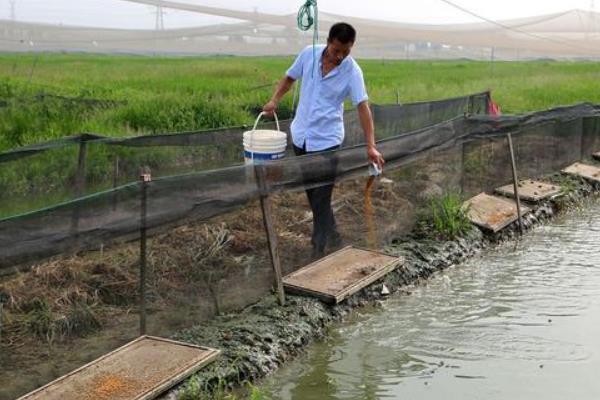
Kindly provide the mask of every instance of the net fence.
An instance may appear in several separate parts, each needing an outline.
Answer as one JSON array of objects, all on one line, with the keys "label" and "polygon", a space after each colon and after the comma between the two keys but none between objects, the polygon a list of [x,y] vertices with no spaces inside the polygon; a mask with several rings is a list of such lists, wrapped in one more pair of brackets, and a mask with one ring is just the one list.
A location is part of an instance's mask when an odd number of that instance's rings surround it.
[{"label": "net fence", "polygon": [[[256,196],[257,190],[252,168],[243,165],[242,133],[249,127],[237,127],[228,129],[116,139],[87,134],[19,149],[0,155],[0,181],[5,189],[2,196],[4,218],[0,222],[0,235],[3,239],[0,265],[8,266],[73,249],[84,249],[107,244],[110,240],[136,232],[139,226],[139,172],[141,167],[149,167],[154,178],[149,190],[151,205],[150,226],[154,228],[188,218],[206,218],[240,205]],[[372,106],[378,139],[383,140],[396,134],[432,125],[465,114],[486,112],[490,93],[481,93],[460,98],[404,105]],[[288,157],[279,169],[277,190],[304,186],[299,164]],[[344,149],[356,148],[365,142],[355,112],[349,111],[346,116]],[[365,163],[363,151],[354,150],[352,163]],[[280,128],[289,132],[289,121],[283,121]],[[30,212],[32,205],[38,207],[38,211]],[[265,128],[272,128],[273,124],[266,123]],[[313,180],[319,181],[318,172]],[[274,179],[273,171],[268,176]]]},{"label": "net fence", "polygon": [[[26,170],[40,160],[51,162],[50,154],[60,154],[70,168],[59,183],[44,190],[59,193],[73,184],[77,190],[59,204],[43,204],[43,208],[4,217],[0,222],[0,262],[4,272],[21,263],[36,263],[32,270],[0,280],[0,292],[9,294],[2,340],[2,363],[15,368],[0,370],[0,397],[12,398],[75,368],[138,335],[140,231],[143,217],[148,231],[146,289],[147,334],[167,336],[193,326],[217,314],[225,314],[251,304],[272,291],[275,277],[271,264],[259,198],[269,195],[284,275],[312,262],[311,246],[312,216],[304,190],[335,182],[332,205],[341,242],[326,249],[327,254],[346,244],[378,250],[417,231],[433,199],[449,196],[465,198],[511,182],[510,158],[505,134],[512,133],[520,178],[534,178],[549,174],[600,149],[600,106],[581,104],[522,115],[500,117],[488,115],[489,93],[482,93],[456,99],[404,105],[373,106],[379,149],[387,160],[383,178],[368,178],[365,147],[353,113],[346,116],[346,144],[338,151],[291,157],[261,165],[244,165],[241,156],[241,135],[245,128],[121,139],[86,135],[0,154],[0,169],[16,165]],[[149,165],[153,181],[144,183],[138,180],[139,168]],[[83,152],[85,160],[85,180],[76,178]]]}]

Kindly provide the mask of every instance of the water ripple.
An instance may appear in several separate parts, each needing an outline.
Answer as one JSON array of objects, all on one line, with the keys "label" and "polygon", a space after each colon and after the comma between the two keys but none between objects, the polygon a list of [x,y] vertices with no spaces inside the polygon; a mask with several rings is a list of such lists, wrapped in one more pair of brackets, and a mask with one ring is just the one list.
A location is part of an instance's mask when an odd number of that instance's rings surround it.
[{"label": "water ripple", "polygon": [[594,376],[600,365],[596,338],[600,336],[600,265],[600,203],[587,210],[537,228],[518,243],[499,246],[484,255],[436,275],[425,284],[414,288],[411,295],[395,297],[385,303],[383,310],[361,315],[338,329],[334,339],[314,346],[303,365],[282,370],[268,386],[274,399],[317,399],[414,398],[435,399],[444,396],[448,386],[455,398],[478,398],[495,399],[532,397],[524,394],[534,392],[547,399],[572,398],[600,398],[600,383]]}]

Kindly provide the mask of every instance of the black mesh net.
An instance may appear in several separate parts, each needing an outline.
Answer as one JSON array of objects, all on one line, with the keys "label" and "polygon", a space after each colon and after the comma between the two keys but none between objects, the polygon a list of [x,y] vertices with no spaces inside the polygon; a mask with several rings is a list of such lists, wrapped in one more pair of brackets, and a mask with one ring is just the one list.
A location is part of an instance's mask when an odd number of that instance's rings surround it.
[{"label": "black mesh net", "polygon": [[[339,240],[326,246],[326,254],[348,244],[380,250],[393,240],[412,232],[432,199],[450,194],[464,198],[512,181],[506,133],[512,134],[520,177],[533,178],[553,172],[600,149],[599,107],[584,104],[517,116],[487,116],[489,96],[485,93],[456,99],[407,105],[373,106],[379,149],[387,160],[383,177],[369,178],[363,137],[353,113],[346,117],[346,141],[339,151],[286,158],[261,165],[243,165],[241,139],[244,128],[121,139],[84,136],[0,155],[3,185],[14,189],[3,191],[4,218],[0,220],[0,272],[14,272],[16,267],[36,263],[32,270],[2,278],[0,291],[11,296],[6,303],[1,356],[3,365],[16,365],[15,369],[0,371],[0,398],[11,398],[67,372],[138,335],[140,268],[140,233],[144,198],[146,203],[145,225],[148,232],[146,278],[147,333],[166,336],[202,322],[215,314],[240,309],[272,291],[274,281],[259,199],[269,195],[284,275],[313,261],[311,238],[313,219],[304,190],[335,183],[332,200]],[[17,185],[25,177],[45,173],[37,164],[47,162],[46,179],[39,177],[43,189]],[[144,184],[138,179],[140,168],[148,166],[153,180]],[[35,379],[15,381],[15,371]],[[63,164],[53,164],[57,154]],[[39,370],[38,365],[55,366]]]}]

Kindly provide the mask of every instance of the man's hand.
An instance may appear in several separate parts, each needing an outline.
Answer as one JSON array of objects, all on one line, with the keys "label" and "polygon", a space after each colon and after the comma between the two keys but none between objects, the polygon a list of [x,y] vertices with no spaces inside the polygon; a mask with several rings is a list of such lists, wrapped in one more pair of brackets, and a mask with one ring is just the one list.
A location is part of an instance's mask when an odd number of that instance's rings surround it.
[{"label": "man's hand", "polygon": [[277,103],[275,101],[271,100],[270,101],[266,103],[263,107],[263,111],[266,115],[271,116],[273,115],[277,107]]},{"label": "man's hand", "polygon": [[375,144],[374,123],[368,101],[365,100],[359,104],[357,108],[359,116],[359,119],[365,135],[365,141],[367,145],[367,153],[369,162],[375,164],[380,171],[382,171],[385,161],[381,153],[377,149]]},{"label": "man's hand", "polygon": [[383,171],[383,166],[385,163],[385,161],[381,153],[377,150],[375,146],[368,146],[367,148],[367,152],[368,158],[370,163],[377,165],[377,166],[380,171]]},{"label": "man's hand", "polygon": [[285,94],[289,91],[293,84],[294,84],[295,80],[288,76],[284,76],[279,82],[272,96],[270,101],[266,103],[263,107],[263,112],[268,116],[272,116],[276,110],[278,103]]}]

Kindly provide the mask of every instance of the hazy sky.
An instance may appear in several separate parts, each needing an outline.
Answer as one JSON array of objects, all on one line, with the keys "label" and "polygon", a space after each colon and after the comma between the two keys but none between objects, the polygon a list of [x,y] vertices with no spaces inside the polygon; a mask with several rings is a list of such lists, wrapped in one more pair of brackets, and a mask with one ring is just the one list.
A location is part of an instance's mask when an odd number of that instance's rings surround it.
[{"label": "hazy sky", "polygon": [[[17,20],[108,27],[133,28],[153,28],[155,23],[155,7],[131,3],[120,0],[14,0]],[[339,14],[414,23],[449,23],[478,21],[475,18],[449,6],[440,0],[422,0],[414,1],[396,0],[318,0],[319,10]],[[486,17],[497,20],[559,12],[575,8],[600,11],[600,0],[597,0],[597,10],[592,0],[498,0],[494,1],[476,0],[453,0],[458,4]],[[304,1],[298,0],[178,0],[182,2],[251,11],[257,9],[262,12],[281,14],[295,13]],[[227,19],[166,9],[164,19],[166,28],[201,25],[217,22],[227,22]],[[10,0],[0,0],[0,19],[10,18]]]}]

